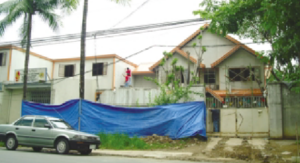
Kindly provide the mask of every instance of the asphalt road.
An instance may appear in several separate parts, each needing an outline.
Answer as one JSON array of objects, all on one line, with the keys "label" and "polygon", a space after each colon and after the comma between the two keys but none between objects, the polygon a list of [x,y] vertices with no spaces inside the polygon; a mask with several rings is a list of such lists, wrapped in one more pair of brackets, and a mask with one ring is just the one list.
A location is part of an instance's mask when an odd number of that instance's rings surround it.
[{"label": "asphalt road", "polygon": [[[196,163],[194,162],[187,161],[167,160],[153,159],[145,158],[127,158],[123,157],[107,156],[98,156],[96,155],[82,156],[78,154],[74,153],[66,155],[59,155],[52,152],[34,152],[30,150],[25,149],[21,149],[14,151],[9,151],[4,148],[0,148],[0,163]],[[206,162],[202,162],[200,163],[204,163]]]}]

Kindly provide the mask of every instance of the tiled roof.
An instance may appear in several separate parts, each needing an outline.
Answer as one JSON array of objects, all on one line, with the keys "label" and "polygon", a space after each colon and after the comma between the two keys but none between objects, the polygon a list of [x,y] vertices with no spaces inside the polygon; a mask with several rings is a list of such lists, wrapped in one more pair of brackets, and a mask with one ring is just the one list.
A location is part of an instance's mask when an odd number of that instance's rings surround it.
[{"label": "tiled roof", "polygon": [[223,98],[217,94],[216,95],[215,91],[207,87],[206,88],[206,92],[208,92],[218,100],[218,101],[223,102],[224,100],[224,98]]},{"label": "tiled roof", "polygon": [[[252,54],[256,56],[255,51],[249,47],[245,45],[244,45],[239,41],[228,35],[227,35],[224,37],[237,45],[231,50],[223,56],[217,60],[217,57],[215,62],[211,64],[212,68],[214,67],[223,61],[227,58],[231,56],[234,52],[240,48],[243,48],[248,51]],[[201,31],[199,28],[197,31],[196,31],[182,42],[170,52],[174,52],[176,51],[180,53],[182,55],[187,58],[186,55],[187,57],[186,53],[181,50],[181,48],[191,41],[193,39],[198,36]],[[160,59],[158,62],[157,62],[148,69],[152,70],[158,66],[161,61]],[[206,24],[202,26],[202,28],[207,29],[209,26],[209,24]],[[201,67],[204,68],[206,68],[205,67],[204,63],[203,66],[201,63]],[[191,61],[193,61],[193,59],[196,60],[195,58],[191,57]],[[196,63],[195,61],[193,62]]]},{"label": "tiled roof", "polygon": [[[233,96],[252,96],[252,92],[251,89],[233,89],[232,88],[231,93],[226,94],[226,90],[213,90],[213,92],[219,96],[224,97],[226,97],[226,95]],[[253,89],[253,96],[261,96],[263,95],[260,89]]]},{"label": "tiled roof", "polygon": [[219,64],[231,55],[240,48],[240,45],[236,45],[233,49],[228,52],[220,58],[211,64],[211,68],[212,68],[218,65]]},{"label": "tiled roof", "polygon": [[150,71],[132,71],[132,75],[139,75],[150,74],[154,74],[154,72]]},{"label": "tiled roof", "polygon": [[[174,48],[171,52],[171,53],[175,53],[176,52],[182,56],[187,59],[188,58],[188,54],[182,50],[178,48]],[[155,67],[159,66],[160,62],[161,64],[162,59],[160,60],[154,64],[149,68],[149,70],[153,70]],[[197,63],[197,61],[194,57],[190,56],[190,61],[194,63]],[[201,63],[201,68],[205,68],[205,65]]]}]

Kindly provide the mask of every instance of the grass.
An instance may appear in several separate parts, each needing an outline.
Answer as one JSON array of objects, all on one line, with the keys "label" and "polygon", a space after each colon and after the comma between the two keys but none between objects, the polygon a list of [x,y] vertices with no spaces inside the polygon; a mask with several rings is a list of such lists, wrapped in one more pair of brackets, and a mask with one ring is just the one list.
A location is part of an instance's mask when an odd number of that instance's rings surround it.
[{"label": "grass", "polygon": [[144,150],[157,149],[170,148],[175,146],[179,146],[181,147],[185,145],[187,143],[183,140],[181,140],[176,143],[177,144],[165,143],[156,143],[148,144],[143,140],[137,137],[131,137],[131,139],[128,135],[124,134],[109,134],[99,133],[98,136],[100,136],[101,140],[101,144],[100,148],[105,149],[125,150],[129,150],[127,149],[134,150]]},{"label": "grass", "polygon": [[4,142],[0,142],[0,147],[4,147],[5,146]]}]

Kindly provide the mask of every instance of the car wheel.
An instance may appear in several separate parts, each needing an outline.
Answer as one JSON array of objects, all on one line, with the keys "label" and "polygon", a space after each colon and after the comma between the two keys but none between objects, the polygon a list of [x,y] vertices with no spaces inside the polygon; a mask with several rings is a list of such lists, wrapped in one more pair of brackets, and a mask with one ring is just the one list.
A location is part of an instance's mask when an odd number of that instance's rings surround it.
[{"label": "car wheel", "polygon": [[35,152],[39,152],[43,149],[41,147],[32,147]]},{"label": "car wheel", "polygon": [[10,150],[16,150],[18,146],[18,142],[15,136],[11,135],[12,136],[8,136],[5,143],[7,149]]},{"label": "car wheel", "polygon": [[65,138],[61,138],[56,142],[56,146],[55,147],[58,154],[67,154],[69,151],[69,145],[68,140],[65,139]]},{"label": "car wheel", "polygon": [[86,150],[80,150],[78,151],[82,154],[80,155],[88,155],[93,151],[90,149]]}]

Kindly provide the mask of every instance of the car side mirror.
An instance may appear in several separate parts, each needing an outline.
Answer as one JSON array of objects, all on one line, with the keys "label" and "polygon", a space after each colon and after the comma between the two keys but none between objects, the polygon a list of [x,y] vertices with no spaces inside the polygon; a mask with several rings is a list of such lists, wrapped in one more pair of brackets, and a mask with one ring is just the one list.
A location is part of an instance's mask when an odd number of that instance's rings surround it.
[{"label": "car side mirror", "polygon": [[53,127],[49,124],[45,124],[44,126],[45,128],[49,128],[49,129]]}]

